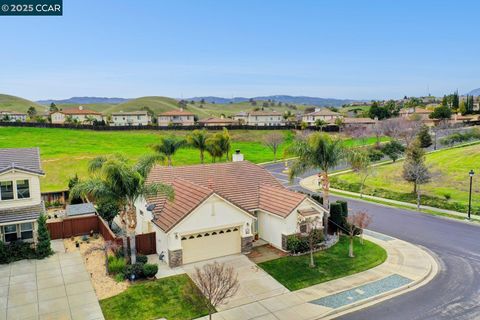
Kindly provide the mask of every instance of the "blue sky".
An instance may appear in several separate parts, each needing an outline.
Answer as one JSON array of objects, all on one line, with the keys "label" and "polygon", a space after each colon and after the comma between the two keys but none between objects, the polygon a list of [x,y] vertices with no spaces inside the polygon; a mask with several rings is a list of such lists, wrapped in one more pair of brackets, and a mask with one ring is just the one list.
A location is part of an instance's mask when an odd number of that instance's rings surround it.
[{"label": "blue sky", "polygon": [[476,1],[378,1],[264,0],[220,1],[194,0],[190,1],[130,0],[64,0],[64,15],[60,17],[0,17],[0,92],[34,99],[85,96],[135,97],[149,95],[184,97],[212,95],[228,97],[280,94],[362,99],[397,98],[406,95],[426,95],[428,87],[433,95],[442,95],[458,88],[461,94],[480,86],[480,42],[478,37],[480,29],[480,3]]}]

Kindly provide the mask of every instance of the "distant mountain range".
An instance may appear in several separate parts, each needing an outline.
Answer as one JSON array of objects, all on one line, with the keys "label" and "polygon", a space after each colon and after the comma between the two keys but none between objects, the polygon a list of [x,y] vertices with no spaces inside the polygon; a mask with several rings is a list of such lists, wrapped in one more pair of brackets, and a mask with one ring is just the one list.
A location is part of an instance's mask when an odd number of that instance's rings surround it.
[{"label": "distant mountain range", "polygon": [[476,88],[478,89],[475,89],[467,93],[466,95],[480,96],[480,88]]},{"label": "distant mountain range", "polygon": [[52,103],[52,102],[56,104],[103,104],[101,103],[110,104],[116,104],[126,102],[130,100],[131,99],[120,98],[94,97],[72,97],[72,98],[60,100],[53,100],[55,99],[47,100],[43,100],[35,101],[38,103],[44,105],[48,105]]},{"label": "distant mountain range", "polygon": [[327,98],[323,98],[304,96],[275,95],[274,95],[270,96],[259,96],[251,98],[240,97],[228,98],[217,97],[213,96],[195,97],[187,99],[185,100],[201,101],[203,98],[206,102],[223,104],[244,102],[253,99],[258,101],[261,100],[271,100],[277,102],[296,104],[308,105],[321,106],[342,106],[342,105],[357,101],[363,101],[365,100],[343,99]]}]

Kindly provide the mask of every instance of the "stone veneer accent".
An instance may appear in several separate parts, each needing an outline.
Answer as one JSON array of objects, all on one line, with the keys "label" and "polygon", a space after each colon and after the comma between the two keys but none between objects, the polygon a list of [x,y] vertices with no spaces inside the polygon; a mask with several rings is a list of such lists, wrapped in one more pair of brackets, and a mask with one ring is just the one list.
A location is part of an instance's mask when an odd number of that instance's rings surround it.
[{"label": "stone veneer accent", "polygon": [[287,251],[287,241],[289,236],[282,233],[281,246],[282,250]]},{"label": "stone veneer accent", "polygon": [[173,251],[169,250],[168,255],[168,263],[170,268],[181,266],[183,263],[183,253],[182,249],[178,249]]},{"label": "stone veneer accent", "polygon": [[253,234],[252,236],[242,237],[241,240],[241,252],[244,253],[248,253],[252,250],[253,244]]}]

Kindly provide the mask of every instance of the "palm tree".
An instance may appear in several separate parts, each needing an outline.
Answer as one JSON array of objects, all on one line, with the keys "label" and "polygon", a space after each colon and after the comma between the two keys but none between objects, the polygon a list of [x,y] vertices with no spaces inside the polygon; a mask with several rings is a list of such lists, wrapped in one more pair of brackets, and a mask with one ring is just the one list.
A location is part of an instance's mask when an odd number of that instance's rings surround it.
[{"label": "palm tree", "polygon": [[200,152],[200,158],[202,165],[204,162],[204,153],[207,149],[207,141],[209,137],[209,135],[206,130],[206,129],[199,130],[197,129],[187,136],[187,142],[193,147],[199,150]]},{"label": "palm tree", "polygon": [[97,119],[93,116],[89,115],[87,115],[84,120],[84,123],[89,124],[93,124],[96,120]]},{"label": "palm tree", "polygon": [[184,146],[186,140],[177,138],[173,135],[168,135],[170,136],[164,136],[160,137],[160,143],[152,146],[153,150],[163,155],[167,158],[168,164],[168,166],[172,166],[172,158],[174,155],[180,148]]},{"label": "palm tree", "polygon": [[224,154],[226,155],[226,159],[227,161],[229,160],[229,156],[231,149],[231,138],[229,134],[228,129],[224,127],[222,132],[221,133],[217,133],[219,146]]},{"label": "palm tree", "polygon": [[221,133],[217,133],[206,140],[206,151],[209,153],[212,158],[212,162],[215,163],[217,158],[221,158],[223,156],[224,152],[222,148],[221,137],[220,138]]},{"label": "palm tree", "polygon": [[[333,139],[328,135],[324,133],[313,133],[305,139],[295,141],[290,148],[291,152],[298,157],[291,166],[289,175],[291,182],[294,177],[313,169],[320,170],[322,171],[319,175],[322,189],[323,203],[324,208],[329,210],[329,178],[328,171],[338,165],[344,155],[344,150],[341,139]],[[326,215],[326,221],[324,221],[325,229],[327,233],[328,215]]]},{"label": "palm tree", "polygon": [[88,201],[103,201],[107,200],[117,203],[120,210],[121,227],[125,230],[123,237],[123,247],[126,252],[127,245],[127,234],[130,238],[131,258],[133,264],[136,260],[135,239],[135,230],[137,223],[135,206],[135,202],[141,197],[153,196],[160,193],[165,195],[172,200],[173,196],[173,191],[170,186],[156,183],[146,184],[145,180],[149,171],[157,161],[164,160],[164,156],[160,155],[147,155],[143,157],[134,165],[129,165],[126,159],[122,156],[117,155],[113,155],[108,157],[102,156],[94,159],[90,161],[88,170],[91,174],[90,178],[75,185],[70,192],[70,198],[81,197]]}]

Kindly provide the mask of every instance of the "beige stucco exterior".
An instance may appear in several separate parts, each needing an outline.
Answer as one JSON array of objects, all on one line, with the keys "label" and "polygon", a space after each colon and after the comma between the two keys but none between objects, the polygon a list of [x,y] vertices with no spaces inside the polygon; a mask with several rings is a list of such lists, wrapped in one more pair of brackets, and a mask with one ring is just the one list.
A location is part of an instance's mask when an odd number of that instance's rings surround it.
[{"label": "beige stucco exterior", "polygon": [[159,115],[158,118],[158,124],[159,126],[180,125],[186,126],[193,125],[195,124],[194,117],[194,115]]},{"label": "beige stucco exterior", "polygon": [[111,121],[110,125],[113,126],[145,126],[151,123],[151,117],[146,112],[144,113],[137,112],[129,113],[125,112],[127,113],[113,113],[111,116]]},{"label": "beige stucco exterior", "polygon": [[[153,216],[146,208],[146,203],[144,199],[139,199],[135,205],[137,209],[137,233],[146,233],[153,229],[156,233],[156,242],[157,253],[164,256],[164,261],[169,261],[169,252],[182,250],[183,254],[183,263],[189,263],[241,252],[241,238],[253,237],[257,232],[259,237],[282,250],[282,235],[291,235],[299,232],[299,222],[303,219],[296,210],[314,207],[320,211],[319,220],[323,219],[323,209],[308,198],[301,202],[297,208],[284,218],[277,215],[260,210],[255,210],[251,212],[246,212],[218,195],[213,194],[170,230],[166,231],[162,230],[152,222]],[[216,231],[215,240],[211,235],[212,231]]]},{"label": "beige stucco exterior", "polygon": [[94,114],[66,114],[61,111],[59,111],[51,114],[51,123],[56,124],[64,124],[69,116],[71,116],[72,120],[76,120],[80,123],[84,123],[87,122],[87,117],[92,117],[96,120],[98,121],[102,121],[103,120],[103,116],[102,115]]},{"label": "beige stucco exterior", "polygon": [[[27,206],[39,204],[41,203],[41,199],[40,184],[38,175],[33,174],[17,170],[13,170],[0,174],[0,182],[5,181],[13,181],[14,195],[14,200],[0,200],[0,209],[13,208],[23,206]],[[30,198],[24,199],[17,199],[16,184],[18,180],[29,180]]]}]

